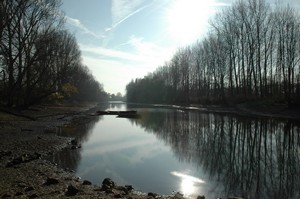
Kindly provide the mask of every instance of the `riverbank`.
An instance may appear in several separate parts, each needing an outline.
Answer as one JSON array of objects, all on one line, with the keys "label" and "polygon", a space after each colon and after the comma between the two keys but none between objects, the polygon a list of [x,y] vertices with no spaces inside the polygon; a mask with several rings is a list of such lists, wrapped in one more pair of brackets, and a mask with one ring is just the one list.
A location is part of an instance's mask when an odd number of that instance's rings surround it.
[{"label": "riverbank", "polygon": [[[65,170],[46,160],[46,157],[64,148],[70,149],[80,147],[72,138],[57,137],[54,133],[50,133],[48,130],[73,123],[88,123],[94,116],[91,114],[101,109],[94,104],[85,104],[83,105],[59,105],[35,106],[30,109],[21,111],[6,110],[0,111],[0,177],[0,198],[67,198],[71,196],[75,198],[147,198],[151,197],[160,198],[182,198],[182,194],[176,194],[172,196],[160,196],[153,193],[139,193],[132,191],[130,186],[121,186],[102,184],[94,185],[84,179],[80,179],[73,174],[70,170]],[[242,105],[238,107],[220,107],[214,106],[208,107],[196,106],[173,106],[175,108],[211,112],[252,115],[270,117],[276,115],[281,118],[295,118],[300,117],[295,113],[291,116],[285,111],[286,115],[268,111],[260,112],[250,106]],[[103,178],[98,181],[102,182]]]},{"label": "riverbank", "polygon": [[[149,198],[148,194],[133,192],[131,186],[118,186],[111,182],[104,179],[103,184],[95,185],[84,179],[80,179],[74,175],[71,171],[65,170],[46,160],[47,156],[56,152],[64,148],[71,150],[78,147],[76,141],[71,138],[66,138],[57,136],[53,133],[47,133],[49,129],[54,129],[60,126],[66,125],[73,122],[87,123],[93,116],[92,115],[96,110],[95,104],[87,104],[83,105],[75,105],[69,106],[63,105],[49,106],[37,106],[27,110],[20,111],[8,110],[4,110],[0,112],[0,138],[1,142],[0,147],[0,198],[66,198],[70,197],[75,198]],[[99,183],[103,180],[99,178]],[[151,196],[158,196],[154,194]],[[177,194],[176,197],[181,196]]]},{"label": "riverbank", "polygon": [[243,103],[229,106],[227,105],[224,106],[220,105],[206,105],[192,104],[188,105],[184,104],[180,105],[170,105],[158,104],[154,106],[161,107],[172,108],[184,110],[188,110],[204,112],[210,113],[229,114],[238,115],[236,116],[257,117],[271,118],[280,119],[288,119],[296,121],[300,121],[300,107],[288,108],[287,104],[273,103],[265,102],[263,101],[257,102],[253,102]]}]

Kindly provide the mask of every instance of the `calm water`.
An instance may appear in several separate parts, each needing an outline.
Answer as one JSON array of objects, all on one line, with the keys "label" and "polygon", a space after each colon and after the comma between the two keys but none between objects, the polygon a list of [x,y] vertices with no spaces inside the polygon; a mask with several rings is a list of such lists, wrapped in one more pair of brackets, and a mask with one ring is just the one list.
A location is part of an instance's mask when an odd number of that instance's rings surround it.
[{"label": "calm water", "polygon": [[76,137],[81,142],[82,148],[75,150],[64,150],[52,157],[52,161],[58,163],[60,166],[74,170],[77,175],[94,183],[100,184],[104,178],[109,177],[121,185],[130,184],[137,190],[148,192],[154,192],[167,195],[175,191],[180,191],[190,198],[199,195],[204,195],[208,198],[235,196],[241,196],[245,198],[270,198],[274,199],[291,198],[300,198],[300,130],[299,125],[287,120],[263,119],[240,117],[230,115],[210,114],[192,110],[181,110],[159,107],[136,107],[123,104],[109,104],[108,110],[137,110],[142,116],[138,119],[115,118],[117,116],[96,116],[92,122],[84,125],[73,125],[57,130],[59,135]]}]

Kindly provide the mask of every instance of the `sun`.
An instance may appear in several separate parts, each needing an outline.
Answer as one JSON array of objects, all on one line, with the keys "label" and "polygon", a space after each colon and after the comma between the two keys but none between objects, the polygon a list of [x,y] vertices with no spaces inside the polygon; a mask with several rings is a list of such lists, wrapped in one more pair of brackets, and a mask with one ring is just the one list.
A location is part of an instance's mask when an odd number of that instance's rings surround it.
[{"label": "sun", "polygon": [[173,41],[180,45],[186,45],[195,41],[202,35],[206,32],[208,25],[208,21],[210,17],[214,15],[215,11],[214,6],[214,0],[177,0],[173,2],[167,10],[166,17],[167,31]]}]

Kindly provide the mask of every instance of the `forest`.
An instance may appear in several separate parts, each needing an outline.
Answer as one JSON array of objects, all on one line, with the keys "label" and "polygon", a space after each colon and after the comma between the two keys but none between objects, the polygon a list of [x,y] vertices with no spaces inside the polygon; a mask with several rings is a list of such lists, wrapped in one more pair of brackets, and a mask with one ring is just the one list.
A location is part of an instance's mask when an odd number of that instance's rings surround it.
[{"label": "forest", "polygon": [[133,80],[126,85],[127,99],[130,102],[155,103],[175,103],[222,104],[234,104],[252,101],[267,100],[279,103],[283,103],[290,107],[299,105],[300,98],[300,25],[299,10],[294,10],[291,6],[269,5],[265,0],[246,0],[244,1],[237,1],[217,14],[210,22],[210,29],[204,38],[191,45],[179,48],[170,61],[144,77]]},{"label": "forest", "polygon": [[50,102],[62,100],[89,101],[98,101],[106,97],[103,87],[92,75],[87,66],[83,65],[81,58],[81,52],[74,36],[64,27],[65,23],[64,13],[60,10],[61,0],[1,0],[0,3],[0,70],[0,103],[8,107],[25,107],[42,102]]}]

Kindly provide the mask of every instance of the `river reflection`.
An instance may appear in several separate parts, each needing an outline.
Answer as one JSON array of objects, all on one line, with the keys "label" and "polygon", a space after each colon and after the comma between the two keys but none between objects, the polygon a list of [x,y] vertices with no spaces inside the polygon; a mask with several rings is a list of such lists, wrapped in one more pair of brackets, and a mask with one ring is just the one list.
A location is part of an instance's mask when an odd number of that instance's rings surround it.
[{"label": "river reflection", "polygon": [[[75,170],[76,174],[95,183],[101,183],[103,178],[109,177],[121,184],[131,184],[137,189],[147,192],[157,192],[163,194],[169,194],[173,191],[180,191],[187,196],[194,197],[198,195],[204,195],[208,198],[235,196],[247,198],[271,198],[275,199],[288,198],[300,198],[299,188],[300,184],[300,134],[299,125],[291,121],[237,117],[226,115],[202,113],[198,111],[192,111],[151,107],[129,107],[138,110],[141,115],[139,119],[114,118],[116,116],[106,116],[96,117],[91,123],[70,128],[61,129],[61,135],[76,136],[81,142],[83,148],[75,150],[65,150],[51,158],[61,166]],[[126,110],[126,104],[114,104],[109,106],[109,110]]]}]

